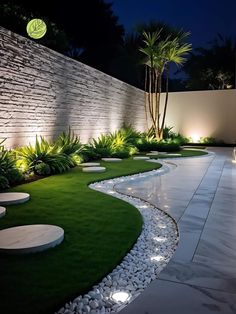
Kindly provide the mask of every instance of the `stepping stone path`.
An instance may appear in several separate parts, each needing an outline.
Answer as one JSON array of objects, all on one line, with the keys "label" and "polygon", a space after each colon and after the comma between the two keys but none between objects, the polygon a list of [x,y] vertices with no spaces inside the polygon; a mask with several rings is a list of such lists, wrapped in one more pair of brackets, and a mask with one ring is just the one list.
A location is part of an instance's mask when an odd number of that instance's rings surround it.
[{"label": "stepping stone path", "polygon": [[137,156],[132,158],[134,159],[132,160],[147,160],[151,158],[149,157],[141,156]]},{"label": "stepping stone path", "polygon": [[6,208],[0,206],[0,218],[4,216],[5,216],[6,212]]},{"label": "stepping stone path", "polygon": [[0,193],[0,205],[11,205],[23,203],[29,200],[30,196],[28,193],[14,192],[7,192],[5,193]]},{"label": "stepping stone path", "polygon": [[102,158],[103,161],[108,162],[120,162],[123,160],[119,158]]},{"label": "stepping stone path", "polygon": [[82,163],[78,165],[80,166],[87,167],[91,167],[100,166],[100,163],[96,162],[88,162],[86,163]]},{"label": "stepping stone path", "polygon": [[81,170],[84,172],[90,173],[93,172],[105,172],[106,168],[104,167],[86,167]]},{"label": "stepping stone path", "polygon": [[0,252],[9,253],[19,254],[24,253],[30,253],[42,251],[46,250],[50,248],[54,247],[62,242],[64,238],[64,230],[60,227],[52,225],[24,225],[26,226],[21,226],[9,228],[0,231]]}]

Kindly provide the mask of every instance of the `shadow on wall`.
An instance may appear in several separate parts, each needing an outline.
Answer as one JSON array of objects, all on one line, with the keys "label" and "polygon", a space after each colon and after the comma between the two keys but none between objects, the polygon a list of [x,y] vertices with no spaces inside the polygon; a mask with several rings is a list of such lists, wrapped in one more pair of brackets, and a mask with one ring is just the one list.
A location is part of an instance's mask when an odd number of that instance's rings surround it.
[{"label": "shadow on wall", "polygon": [[69,60],[59,57],[55,60],[54,64],[57,67],[53,70],[58,74],[54,76],[57,80],[51,84],[51,88],[54,94],[55,104],[54,103],[55,109],[55,115],[54,124],[52,128],[51,137],[54,140],[64,131],[68,130],[70,126],[70,121],[71,107],[69,104],[68,97],[70,93],[71,88],[69,82],[69,72],[67,64]]}]

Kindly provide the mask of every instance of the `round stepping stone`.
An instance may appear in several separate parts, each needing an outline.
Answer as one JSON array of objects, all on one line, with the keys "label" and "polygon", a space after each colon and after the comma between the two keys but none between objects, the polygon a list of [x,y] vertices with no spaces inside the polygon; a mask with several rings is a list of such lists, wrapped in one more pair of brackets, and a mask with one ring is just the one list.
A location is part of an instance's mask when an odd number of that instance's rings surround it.
[{"label": "round stepping stone", "polygon": [[60,227],[52,225],[24,225],[26,226],[21,226],[4,229],[0,231],[0,252],[9,253],[19,254],[24,253],[30,253],[43,251],[48,249],[54,247],[62,242],[64,238],[64,230]]},{"label": "round stepping stone", "polygon": [[90,172],[88,173],[95,172],[103,172],[107,169],[104,167],[86,167],[81,170],[84,172],[88,172],[86,173]]},{"label": "round stepping stone", "polygon": [[6,212],[6,208],[0,206],[0,218],[4,216],[5,216]]},{"label": "round stepping stone", "polygon": [[132,160],[147,160],[151,158],[149,157],[141,156],[137,156],[132,158],[134,159]]},{"label": "round stepping stone", "polygon": [[175,153],[170,153],[166,155],[173,156],[183,156],[181,154]]},{"label": "round stepping stone", "polygon": [[167,152],[159,152],[159,154],[167,154]]},{"label": "round stepping stone", "polygon": [[28,193],[14,192],[7,192],[5,193],[0,193],[0,205],[10,205],[23,203],[29,200],[30,196]]},{"label": "round stepping stone", "polygon": [[100,163],[96,162],[88,162],[86,163],[82,163],[78,165],[80,166],[87,167],[91,167],[100,166]]},{"label": "round stepping stone", "polygon": [[156,156],[160,154],[157,152],[155,153],[147,153],[146,156]]},{"label": "round stepping stone", "polygon": [[119,158],[102,158],[103,161],[108,162],[120,162],[123,160]]},{"label": "round stepping stone", "polygon": [[150,151],[150,153],[157,154],[160,152],[158,151]]}]

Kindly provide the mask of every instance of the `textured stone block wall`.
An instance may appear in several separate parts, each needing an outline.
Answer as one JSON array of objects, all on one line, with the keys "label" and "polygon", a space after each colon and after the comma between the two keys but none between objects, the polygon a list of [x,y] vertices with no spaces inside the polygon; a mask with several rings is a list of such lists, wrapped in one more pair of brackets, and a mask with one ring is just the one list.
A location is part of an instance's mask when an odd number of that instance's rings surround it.
[{"label": "textured stone block wall", "polygon": [[130,123],[140,130],[145,130],[144,93],[140,90],[79,62],[75,61],[34,42],[0,27],[0,138],[7,138],[7,146],[12,147],[25,144],[34,141],[36,133],[49,138],[54,138],[61,132],[65,130],[70,126],[73,131],[80,136],[82,141],[86,142],[90,137],[96,137],[102,132],[108,132],[117,129],[124,123]]}]

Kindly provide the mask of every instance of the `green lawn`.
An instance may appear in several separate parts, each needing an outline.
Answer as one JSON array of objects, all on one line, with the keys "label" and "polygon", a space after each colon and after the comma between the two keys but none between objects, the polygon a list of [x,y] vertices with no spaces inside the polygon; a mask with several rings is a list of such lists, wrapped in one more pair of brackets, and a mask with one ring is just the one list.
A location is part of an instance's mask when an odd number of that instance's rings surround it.
[{"label": "green lawn", "polygon": [[100,280],[117,265],[134,243],[140,233],[142,225],[142,218],[138,211],[130,205],[122,201],[92,190],[87,187],[90,182],[118,176],[151,170],[160,166],[159,164],[153,164],[142,161],[133,161],[129,159],[116,164],[106,163],[107,172],[98,174],[90,174],[82,173],[80,168],[76,168],[65,174],[50,177],[31,183],[19,186],[13,190],[28,192],[31,194],[31,200],[24,204],[16,206],[8,206],[6,216],[0,219],[0,229],[25,224],[56,224],[65,229],[65,240],[61,245],[45,252],[19,256],[0,256],[1,276],[0,304],[2,313],[43,314],[52,313],[60,308],[64,303],[85,292],[94,284]]},{"label": "green lawn", "polygon": [[[0,229],[27,224],[53,224],[61,226],[65,231],[65,240],[57,247],[45,252],[26,255],[8,256],[0,255],[1,280],[0,302],[1,312],[9,314],[13,313],[24,314],[52,314],[67,302],[80,294],[87,292],[92,285],[99,281],[119,263],[132,246],[140,233],[142,225],[142,217],[134,207],[120,200],[87,188],[90,182],[151,170],[159,167],[161,165],[142,161],[134,161],[130,158],[118,163],[103,163],[107,168],[107,172],[96,174],[82,173],[80,168],[75,168],[64,174],[53,176],[14,188],[15,191],[29,192],[31,196],[30,201],[24,204],[7,207],[7,215],[0,219]],[[183,151],[184,156],[198,155],[203,153],[194,151]]]}]

